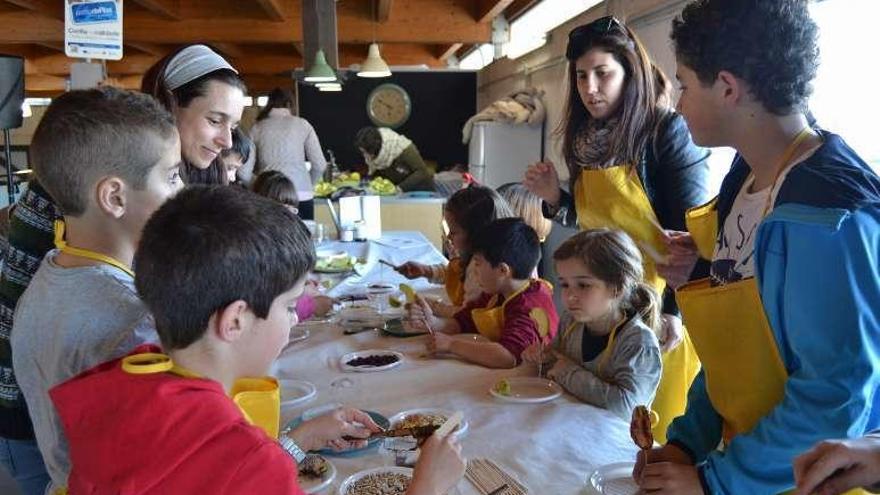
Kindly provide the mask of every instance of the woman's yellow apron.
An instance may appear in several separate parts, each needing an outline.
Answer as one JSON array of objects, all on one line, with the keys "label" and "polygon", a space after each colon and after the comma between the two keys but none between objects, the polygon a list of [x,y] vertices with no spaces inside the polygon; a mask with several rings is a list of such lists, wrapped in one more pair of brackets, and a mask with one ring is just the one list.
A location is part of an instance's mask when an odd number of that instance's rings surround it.
[{"label": "woman's yellow apron", "polygon": [[[230,393],[231,398],[239,408],[248,423],[262,429],[269,437],[274,439],[278,438],[280,423],[280,389],[277,380],[271,377],[243,378],[236,380]],[[122,364],[123,370],[131,374],[147,374],[168,372],[181,376],[191,378],[200,378],[196,373],[176,365],[172,361],[167,355],[154,353],[145,353],[129,356],[123,359]]]},{"label": "woman's yellow apron", "polygon": [[[580,178],[575,182],[574,195],[579,225],[583,229],[610,228],[624,230],[642,250],[646,283],[651,284],[661,297],[667,283],[657,274],[654,258],[666,254],[666,249],[656,215],[634,169],[627,164],[598,170],[582,170]],[[662,354],[663,372],[652,408],[660,417],[653,429],[654,437],[661,443],[665,442],[667,428],[673,419],[685,411],[688,388],[699,370],[699,362],[687,332],[685,332],[682,344],[672,351]]]},{"label": "woman's yellow apron", "polygon": [[[487,304],[484,308],[476,308],[471,311],[471,316],[478,331],[481,335],[493,342],[499,342],[504,326],[504,313],[507,303],[515,298],[531,286],[531,280],[529,282],[509,296],[501,305],[497,305],[498,301],[501,296],[497,294],[493,295]],[[536,324],[540,337],[545,338],[549,331],[549,318],[542,308],[535,307],[530,312],[530,317]],[[539,281],[550,286],[548,282],[541,280]]]},{"label": "woman's yellow apron", "polygon": [[[707,393],[714,408],[723,419],[723,440],[726,445],[735,435],[747,433],[782,400],[788,375],[762,303],[756,278],[751,278],[713,287],[708,279],[691,282],[677,289],[677,300],[704,369]],[[702,257],[712,259],[718,232],[718,216],[716,206],[717,198],[707,204],[690,210],[687,215],[688,228]],[[811,134],[803,131],[790,146],[779,168],[779,173],[786,167],[798,145]],[[846,492],[850,495],[868,493],[861,490]],[[765,216],[771,209],[769,196]]]}]

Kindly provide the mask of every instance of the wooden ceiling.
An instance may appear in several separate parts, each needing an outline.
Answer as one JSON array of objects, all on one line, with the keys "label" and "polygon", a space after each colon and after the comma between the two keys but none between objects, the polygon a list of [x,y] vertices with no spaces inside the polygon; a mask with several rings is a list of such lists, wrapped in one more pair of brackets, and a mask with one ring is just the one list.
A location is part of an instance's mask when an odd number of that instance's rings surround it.
[{"label": "wooden ceiling", "polygon": [[[252,94],[262,94],[277,86],[290,84],[290,70],[303,66],[302,49],[303,36],[301,0],[124,0],[124,56],[122,60],[107,62],[108,75],[115,85],[136,89],[147,68],[179,45],[194,42],[208,42],[223,52],[243,76]],[[443,68],[447,58],[474,44],[491,41],[491,20],[502,11],[509,19],[518,16],[536,0],[337,0],[337,26],[340,68],[363,62],[373,38],[380,44],[382,56],[389,65],[424,65]],[[64,16],[62,0],[0,0],[0,53],[26,57],[26,91],[29,96],[47,96],[63,92],[73,59],[64,56]]]}]

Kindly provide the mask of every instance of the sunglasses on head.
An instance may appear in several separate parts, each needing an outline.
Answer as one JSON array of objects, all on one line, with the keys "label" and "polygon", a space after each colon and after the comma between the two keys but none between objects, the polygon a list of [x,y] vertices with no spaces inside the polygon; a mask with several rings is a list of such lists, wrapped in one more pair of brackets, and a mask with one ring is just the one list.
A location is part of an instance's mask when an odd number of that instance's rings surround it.
[{"label": "sunglasses on head", "polygon": [[615,30],[625,31],[625,30],[621,22],[613,16],[605,16],[585,25],[579,26],[570,31],[569,36],[569,40],[588,35],[603,35]]},{"label": "sunglasses on head", "polygon": [[628,36],[626,30],[621,22],[613,16],[605,16],[585,25],[579,26],[570,31],[569,36],[569,40],[566,52],[566,56],[569,60],[573,60],[578,54],[579,49],[584,46],[585,42],[593,37],[600,37],[612,32],[618,32]]}]

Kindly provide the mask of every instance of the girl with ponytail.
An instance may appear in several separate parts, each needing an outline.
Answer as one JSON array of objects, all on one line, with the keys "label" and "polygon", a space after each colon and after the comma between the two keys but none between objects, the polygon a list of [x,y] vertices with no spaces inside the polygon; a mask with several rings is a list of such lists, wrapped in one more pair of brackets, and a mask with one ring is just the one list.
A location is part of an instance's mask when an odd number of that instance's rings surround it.
[{"label": "girl with ponytail", "polygon": [[560,336],[551,350],[541,350],[536,344],[525,350],[522,356],[525,361],[534,362],[543,361],[548,376],[584,402],[607,409],[628,422],[636,405],[650,405],[653,400],[661,374],[661,353],[656,333],[660,327],[660,302],[656,291],[644,282],[643,263],[639,249],[627,234],[620,230],[597,229],[583,231],[564,242],[554,254],[565,312],[560,327]]}]

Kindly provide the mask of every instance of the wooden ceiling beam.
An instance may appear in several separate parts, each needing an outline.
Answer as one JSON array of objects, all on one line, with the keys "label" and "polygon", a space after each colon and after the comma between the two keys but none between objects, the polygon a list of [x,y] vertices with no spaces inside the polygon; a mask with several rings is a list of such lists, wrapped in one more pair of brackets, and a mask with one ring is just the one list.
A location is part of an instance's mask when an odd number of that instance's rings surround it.
[{"label": "wooden ceiling beam", "polygon": [[384,23],[389,20],[393,4],[393,0],[374,0],[378,2],[378,6],[376,12],[376,21],[380,23]]},{"label": "wooden ceiling beam", "polygon": [[[169,48],[165,46],[151,43],[141,42],[131,42],[125,41],[124,44],[129,47],[133,48],[143,53],[152,55],[163,56],[169,52]],[[128,57],[128,54],[124,55]]]},{"label": "wooden ceiling beam", "polygon": [[[374,39],[381,43],[425,43],[429,44],[480,43],[490,41],[492,27],[487,23],[478,23],[474,18],[472,7],[455,0],[408,0],[406,8],[395,8],[393,17],[376,29],[374,21],[355,6],[342,1],[337,12],[339,43],[371,43]],[[137,12],[124,16],[125,43],[145,43],[180,44],[203,41],[248,44],[302,42],[301,12],[293,10],[283,21],[258,20],[235,17],[189,18],[174,22],[156,16],[151,13]],[[30,12],[0,12],[0,43],[17,42],[64,41],[63,21],[41,17],[36,19]],[[130,0],[142,3],[153,3],[161,0]],[[436,28],[426,28],[426,19]]]},{"label": "wooden ceiling beam", "polygon": [[443,45],[439,46],[439,54],[437,58],[441,61],[446,61],[450,57],[455,54],[458,50],[462,48],[463,43],[456,43],[449,46]]},{"label": "wooden ceiling beam", "polygon": [[259,6],[272,21],[284,21],[285,19],[284,11],[281,4],[281,0],[256,0]]},{"label": "wooden ceiling beam", "polygon": [[48,17],[61,20],[63,21],[65,16],[64,9],[64,1],[46,0],[2,0],[6,3],[11,4]]},{"label": "wooden ceiling beam", "polygon": [[540,0],[514,0],[504,11],[506,17],[508,21],[512,21],[526,12],[536,4]]},{"label": "wooden ceiling beam", "polygon": [[240,57],[244,56],[245,52],[240,45],[232,44],[234,43],[216,42],[209,43],[220,51],[225,55],[229,57]]},{"label": "wooden ceiling beam", "polygon": [[513,0],[479,0],[474,2],[476,11],[475,12],[475,19],[481,23],[489,23],[513,3]]},{"label": "wooden ceiling beam", "polygon": [[[154,14],[166,20],[181,20],[179,0],[128,0],[139,5]],[[158,33],[163,31],[155,31]],[[125,22],[125,17],[122,18]]]},{"label": "wooden ceiling beam", "polygon": [[63,42],[56,42],[48,41],[46,42],[42,42],[36,43],[37,45],[64,53],[65,51],[65,47]]}]

